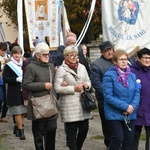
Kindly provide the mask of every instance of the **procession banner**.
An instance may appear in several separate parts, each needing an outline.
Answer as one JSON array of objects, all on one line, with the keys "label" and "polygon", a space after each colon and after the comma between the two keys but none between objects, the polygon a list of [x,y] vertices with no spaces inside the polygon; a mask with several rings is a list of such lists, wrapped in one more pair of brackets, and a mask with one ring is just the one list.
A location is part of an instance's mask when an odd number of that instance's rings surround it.
[{"label": "procession banner", "polygon": [[113,45],[114,43],[114,48],[115,50],[120,48],[125,50],[129,53],[134,49],[137,47],[143,48],[144,47],[150,48],[150,23],[149,14],[150,0],[102,0],[102,16],[103,36],[103,41],[109,40]]},{"label": "procession banner", "polygon": [[56,50],[59,45],[59,41],[58,26],[58,0],[24,0],[25,6],[26,16],[27,20],[28,32],[29,36],[30,48],[32,49],[34,48],[33,44],[33,40],[36,38],[40,39],[41,40],[47,40],[50,46],[51,51],[52,50]]}]

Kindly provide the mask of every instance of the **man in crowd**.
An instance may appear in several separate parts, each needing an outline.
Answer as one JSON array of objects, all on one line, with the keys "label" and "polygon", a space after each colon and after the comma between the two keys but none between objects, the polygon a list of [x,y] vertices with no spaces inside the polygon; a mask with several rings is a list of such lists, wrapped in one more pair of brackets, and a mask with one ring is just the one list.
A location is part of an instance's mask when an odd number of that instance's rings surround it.
[{"label": "man in crowd", "polygon": [[97,60],[92,63],[91,70],[91,76],[90,76],[93,88],[95,89],[95,94],[98,102],[98,106],[99,114],[101,119],[103,135],[104,135],[104,142],[107,148],[108,147],[109,147],[111,135],[108,124],[107,120],[105,119],[104,110],[104,99],[102,91],[102,83],[103,77],[105,73],[113,63],[112,63],[111,59],[113,55],[113,51],[114,53],[111,43],[108,41],[102,42],[99,46],[101,53],[101,57],[97,59]]}]

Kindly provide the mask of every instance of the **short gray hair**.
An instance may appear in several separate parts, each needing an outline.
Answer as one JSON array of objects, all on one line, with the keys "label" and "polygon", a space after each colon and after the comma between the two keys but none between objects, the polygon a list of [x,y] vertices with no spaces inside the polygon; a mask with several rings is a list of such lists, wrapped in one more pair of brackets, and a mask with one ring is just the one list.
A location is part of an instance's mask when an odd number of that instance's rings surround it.
[{"label": "short gray hair", "polygon": [[46,43],[42,42],[38,44],[37,44],[35,48],[35,54],[40,54],[44,51],[50,52],[49,51],[49,47]]},{"label": "short gray hair", "polygon": [[78,48],[74,46],[70,45],[72,46],[67,46],[64,50],[63,55],[65,56],[71,53],[78,53]]}]

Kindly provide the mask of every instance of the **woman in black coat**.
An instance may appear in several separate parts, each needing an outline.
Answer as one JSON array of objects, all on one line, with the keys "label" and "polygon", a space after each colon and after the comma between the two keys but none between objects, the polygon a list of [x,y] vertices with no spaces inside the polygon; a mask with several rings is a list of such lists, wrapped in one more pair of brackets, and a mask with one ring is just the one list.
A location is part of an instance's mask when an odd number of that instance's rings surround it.
[{"label": "woman in black coat", "polygon": [[14,130],[15,134],[20,137],[21,140],[25,140],[25,137],[23,127],[23,121],[24,115],[27,111],[23,104],[22,87],[22,66],[23,62],[22,55],[22,50],[20,46],[15,46],[12,48],[10,61],[7,63],[6,64],[3,73],[3,80],[6,84],[7,82],[7,104],[9,108],[8,109],[9,113],[13,115],[15,120],[16,126],[15,124]]}]

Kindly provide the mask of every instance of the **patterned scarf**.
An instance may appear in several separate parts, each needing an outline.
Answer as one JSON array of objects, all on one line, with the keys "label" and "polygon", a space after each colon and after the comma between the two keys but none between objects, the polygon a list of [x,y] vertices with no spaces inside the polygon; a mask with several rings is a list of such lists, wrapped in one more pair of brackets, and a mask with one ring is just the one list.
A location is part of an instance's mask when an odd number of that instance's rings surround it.
[{"label": "patterned scarf", "polygon": [[78,64],[79,64],[77,60],[76,63],[70,63],[69,61],[65,60],[65,64],[68,65],[69,68],[75,70],[78,68]]},{"label": "patterned scarf", "polygon": [[125,71],[123,71],[115,65],[114,67],[117,72],[119,76],[118,75],[117,82],[123,81],[122,82],[123,86],[127,87],[128,86],[127,77],[129,76],[130,72],[130,68],[128,65],[127,68],[126,67]]}]

